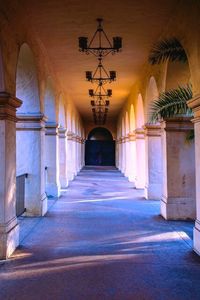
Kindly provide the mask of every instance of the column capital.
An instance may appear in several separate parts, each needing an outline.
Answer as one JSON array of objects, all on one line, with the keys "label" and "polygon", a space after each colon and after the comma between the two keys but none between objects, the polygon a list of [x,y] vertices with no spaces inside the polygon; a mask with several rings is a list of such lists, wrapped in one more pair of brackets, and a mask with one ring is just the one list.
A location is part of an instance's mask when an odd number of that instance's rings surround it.
[{"label": "column capital", "polygon": [[81,138],[81,144],[84,144],[85,143],[85,139],[83,138]]},{"label": "column capital", "polygon": [[74,137],[74,141],[78,143],[79,143],[79,136],[75,134]]},{"label": "column capital", "polygon": [[62,127],[61,126],[58,130],[59,138],[66,138],[67,136],[67,129]]},{"label": "column capital", "polygon": [[200,122],[200,94],[198,95],[197,95],[191,99],[192,100],[187,101],[187,105],[191,108],[194,114],[194,118],[192,120],[193,123],[197,123]]},{"label": "column capital", "polygon": [[55,122],[46,122],[45,125],[46,132],[44,133],[47,135],[53,135],[53,136],[58,134],[58,129],[59,127],[57,123]]},{"label": "column capital", "polygon": [[135,141],[136,137],[136,135],[134,131],[132,133],[131,131],[128,135],[129,139],[129,141]]},{"label": "column capital", "polygon": [[145,136],[161,136],[161,124],[151,124],[147,123],[142,127],[144,128]]},{"label": "column capital", "polygon": [[82,138],[79,136],[77,136],[77,141],[78,143],[82,143]]},{"label": "column capital", "polygon": [[67,131],[67,139],[69,140],[73,140],[73,135],[74,135],[72,131]]},{"label": "column capital", "polygon": [[22,105],[22,101],[19,99],[13,96],[12,96],[8,93],[4,92],[0,92],[0,120],[10,120],[16,122],[17,122],[16,113],[17,108],[18,108]]},{"label": "column capital", "polygon": [[189,131],[193,129],[194,127],[193,123],[191,122],[192,118],[190,117],[186,117],[184,116],[182,117],[166,118],[165,120],[161,122],[161,127],[163,132],[163,130],[168,131],[174,131],[178,132],[185,131]]},{"label": "column capital", "polygon": [[47,120],[46,116],[42,113],[27,113],[29,114],[21,113],[17,113],[17,130],[35,130],[33,131],[41,130],[45,128],[45,121]]},{"label": "column capital", "polygon": [[126,141],[126,137],[124,136],[122,137],[121,138],[121,143],[125,143]]},{"label": "column capital", "polygon": [[145,132],[143,128],[136,128],[135,131],[135,135],[137,140],[140,139],[144,139],[145,137]]},{"label": "column capital", "polygon": [[128,142],[129,142],[129,134],[127,134],[124,138],[125,143]]},{"label": "column capital", "polygon": [[72,133],[72,139],[71,137],[72,141],[77,142],[79,142],[79,136],[74,133]]},{"label": "column capital", "polygon": [[121,137],[119,137],[116,141],[116,143],[121,144],[122,140],[121,142]]}]

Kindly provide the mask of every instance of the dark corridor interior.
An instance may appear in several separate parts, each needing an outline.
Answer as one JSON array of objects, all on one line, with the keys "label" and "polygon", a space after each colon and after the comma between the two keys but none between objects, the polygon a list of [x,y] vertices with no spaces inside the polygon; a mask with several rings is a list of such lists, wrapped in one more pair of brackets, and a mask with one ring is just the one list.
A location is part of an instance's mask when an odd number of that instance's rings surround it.
[{"label": "dark corridor interior", "polygon": [[113,139],[112,135],[106,128],[98,127],[96,128],[95,128],[89,133],[88,138],[86,141],[85,148],[85,163],[86,165],[107,166],[114,166],[115,164],[115,142]]}]

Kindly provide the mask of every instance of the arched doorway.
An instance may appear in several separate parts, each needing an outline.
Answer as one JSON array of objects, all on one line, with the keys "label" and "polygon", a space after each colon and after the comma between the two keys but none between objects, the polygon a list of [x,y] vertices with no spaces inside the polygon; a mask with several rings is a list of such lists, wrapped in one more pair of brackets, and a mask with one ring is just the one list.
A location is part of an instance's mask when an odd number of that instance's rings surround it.
[{"label": "arched doorway", "polygon": [[90,131],[88,135],[88,139],[86,140],[85,151],[85,164],[88,165],[113,166],[115,165],[115,142],[113,139],[112,135],[108,129],[101,127],[97,127]]}]

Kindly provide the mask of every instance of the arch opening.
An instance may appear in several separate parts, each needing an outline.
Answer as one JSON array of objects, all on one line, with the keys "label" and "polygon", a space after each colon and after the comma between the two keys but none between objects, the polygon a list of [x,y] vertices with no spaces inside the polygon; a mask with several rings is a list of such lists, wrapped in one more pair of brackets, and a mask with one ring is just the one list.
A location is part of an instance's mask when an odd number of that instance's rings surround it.
[{"label": "arch opening", "polygon": [[99,127],[92,129],[88,135],[88,140],[99,140],[103,141],[108,140],[113,140],[113,139],[112,135],[108,129],[102,127]]},{"label": "arch opening", "polygon": [[115,164],[115,142],[111,133],[108,129],[101,127],[96,127],[90,131],[88,135],[88,139],[86,140],[85,149],[85,165],[107,166],[114,166]]},{"label": "arch opening", "polygon": [[35,62],[33,54],[31,50],[27,44],[23,44],[21,47],[19,54],[17,67],[16,78],[16,97],[23,101],[22,106],[18,109],[18,113],[23,114],[36,114],[40,112],[40,106],[39,89],[37,76],[37,72],[35,64]]}]

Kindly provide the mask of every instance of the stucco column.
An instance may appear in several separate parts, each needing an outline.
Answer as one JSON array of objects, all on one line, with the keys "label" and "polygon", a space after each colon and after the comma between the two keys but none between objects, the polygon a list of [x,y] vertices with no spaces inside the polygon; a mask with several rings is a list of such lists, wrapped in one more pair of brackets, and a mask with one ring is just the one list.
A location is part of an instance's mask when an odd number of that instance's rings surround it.
[{"label": "stucco column", "polygon": [[162,196],[162,181],[163,177],[162,158],[162,153],[161,130],[161,126],[156,124],[154,124],[156,125],[146,124],[144,128],[145,130],[145,147],[146,171],[145,194],[145,198],[148,199],[161,200]]},{"label": "stucco column", "polygon": [[76,145],[77,147],[76,137],[77,139],[76,134],[73,133],[72,142],[72,149],[74,150],[72,150],[73,170],[74,176],[78,175],[77,174],[77,149]]},{"label": "stucco column", "polygon": [[125,158],[126,156],[125,164],[125,168],[124,172],[126,177],[129,177],[129,173],[130,161],[129,141],[129,136],[127,136],[129,135],[125,136]]},{"label": "stucco column", "polygon": [[43,216],[47,211],[47,199],[45,191],[45,164],[44,160],[45,128],[45,118],[43,114],[37,113],[39,114],[17,114],[18,119],[17,128],[16,138],[17,144],[17,176],[27,173],[28,175],[25,184],[25,214],[29,216]]},{"label": "stucco column", "polygon": [[116,140],[116,144],[115,155],[116,159],[115,160],[115,164],[118,169],[119,167],[119,140]]},{"label": "stucco column", "polygon": [[76,154],[77,152],[76,159],[76,167],[77,173],[79,172],[81,168],[80,163],[80,138],[77,134],[76,139]]},{"label": "stucco column", "polygon": [[85,165],[85,140],[83,137],[81,141],[82,153],[82,167],[86,166]]},{"label": "stucco column", "polygon": [[121,138],[122,152],[122,158],[121,171],[124,175],[125,172],[126,164],[126,152],[125,141],[125,137],[123,137]]},{"label": "stucco column", "polygon": [[67,129],[65,128],[60,127],[59,130],[59,166],[60,176],[59,176],[61,188],[66,188],[68,185],[67,165]]},{"label": "stucco column", "polygon": [[135,132],[131,132],[130,134],[129,132],[129,158],[128,162],[129,166],[129,172],[128,177],[129,181],[134,183],[135,185],[136,175],[136,139]]},{"label": "stucco column", "polygon": [[83,138],[79,137],[79,170],[81,170],[83,166],[82,159],[82,150],[83,152],[82,143],[82,139]]},{"label": "stucco column", "polygon": [[59,151],[58,130],[58,124],[51,122],[47,122],[45,128],[46,128],[45,137],[45,157],[46,179],[46,192],[48,196],[58,197],[60,196],[60,192],[59,171]]},{"label": "stucco column", "polygon": [[16,98],[10,96],[9,94],[1,92],[0,95],[0,183],[1,181],[0,188],[0,259],[5,259],[10,256],[19,244],[19,229],[16,216],[16,123],[16,109],[23,103]]},{"label": "stucco column", "polygon": [[195,136],[195,165],[196,185],[196,218],[194,230],[194,249],[197,254],[200,255],[200,95],[195,96],[192,100],[188,101],[188,106],[193,109],[194,115],[194,119],[192,120],[194,124]]},{"label": "stucco column", "polygon": [[144,130],[140,128],[139,128],[135,130],[136,138],[136,174],[135,187],[138,189],[144,189],[145,185],[145,143]]},{"label": "stucco column", "polygon": [[122,154],[123,156],[122,150],[123,152],[122,147],[122,137],[120,137],[119,140],[119,168],[120,172],[122,169],[122,161],[123,159]]},{"label": "stucco column", "polygon": [[189,118],[184,117],[178,118],[168,119],[161,123],[162,128],[163,172],[163,194],[161,204],[161,215],[166,219],[178,220],[191,219],[195,219],[195,213],[196,209],[195,200],[195,162],[194,143],[189,144],[186,140],[186,136],[191,129],[193,129],[193,125]]},{"label": "stucco column", "polygon": [[75,176],[74,167],[74,162],[73,145],[73,133],[70,131],[68,131],[67,134],[67,165],[68,173],[67,171],[68,176],[68,180],[71,181],[73,180]]}]

